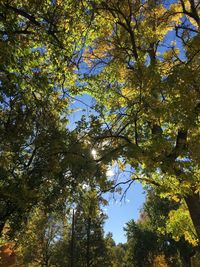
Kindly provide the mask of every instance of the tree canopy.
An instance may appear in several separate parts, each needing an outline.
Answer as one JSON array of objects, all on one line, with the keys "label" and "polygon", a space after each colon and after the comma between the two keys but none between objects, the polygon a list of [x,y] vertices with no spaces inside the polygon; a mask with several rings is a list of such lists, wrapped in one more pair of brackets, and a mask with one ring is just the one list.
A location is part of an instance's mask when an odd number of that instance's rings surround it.
[{"label": "tree canopy", "polygon": [[[170,211],[166,231],[175,238],[177,224],[184,233],[183,226],[186,219],[190,222],[185,230],[185,238],[199,246],[200,234],[200,122],[200,93],[199,89],[200,73],[200,37],[199,33],[200,21],[200,4],[198,0],[179,0],[175,1],[161,0],[65,0],[34,0],[28,1],[2,0],[0,4],[0,51],[1,55],[0,70],[0,234],[9,224],[10,234],[25,226],[37,208],[42,207],[42,211],[46,214],[65,210],[66,206],[75,204],[80,208],[84,204],[84,220],[88,232],[84,235],[86,247],[86,255],[90,251],[88,239],[93,239],[92,220],[99,230],[99,244],[104,244],[100,219],[96,213],[103,200],[102,193],[115,190],[117,185],[107,177],[106,172],[111,165],[117,163],[122,172],[128,167],[131,174],[129,180],[124,183],[131,183],[136,180],[147,186],[155,188],[159,198],[158,205],[163,204],[160,198],[168,198],[167,202],[178,204],[178,208]],[[71,100],[85,92],[94,99],[93,114],[80,120],[74,129],[70,129]],[[157,238],[154,232],[132,223],[144,241],[149,236]],[[113,250],[119,250],[123,256],[124,248],[113,246]],[[108,260],[109,264],[118,265],[115,261]],[[46,217],[43,227],[49,222]],[[107,241],[112,243],[112,238],[107,237]],[[87,265],[91,261],[88,256]]]},{"label": "tree canopy", "polygon": [[95,29],[93,45],[87,47],[84,57],[91,71],[86,80],[88,90],[98,100],[101,118],[97,118],[97,123],[101,125],[100,129],[90,132],[100,149],[101,158],[116,159],[120,157],[125,164],[130,164],[133,174],[132,178],[162,188],[162,194],[169,197],[177,197],[185,200],[198,236],[200,236],[199,213],[200,208],[199,189],[199,80],[199,1],[179,1],[171,3],[167,1],[93,1],[94,16],[93,29]]},{"label": "tree canopy", "polygon": [[[79,55],[85,39],[86,29],[82,25],[80,12],[82,8],[80,1],[41,1],[1,1],[0,47],[1,51],[0,84],[0,166],[1,173],[0,184],[0,229],[2,230],[7,220],[18,228],[21,219],[25,219],[32,207],[42,202],[48,208],[58,205],[64,205],[66,199],[72,199],[78,185],[90,179],[94,180],[97,176],[99,181],[103,182],[102,167],[96,164],[91,154],[91,149],[89,144],[77,130],[71,131],[67,128],[70,102],[69,92],[73,93],[76,87],[75,82],[76,78],[75,67],[79,59]],[[76,9],[78,4],[80,11]]]}]

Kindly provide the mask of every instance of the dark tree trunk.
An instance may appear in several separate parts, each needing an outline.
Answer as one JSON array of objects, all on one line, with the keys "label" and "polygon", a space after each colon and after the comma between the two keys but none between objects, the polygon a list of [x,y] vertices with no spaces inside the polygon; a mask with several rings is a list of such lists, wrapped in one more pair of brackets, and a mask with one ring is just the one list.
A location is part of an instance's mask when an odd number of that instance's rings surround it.
[{"label": "dark tree trunk", "polygon": [[91,226],[91,218],[88,218],[87,227],[87,244],[86,259],[86,266],[89,267],[90,265],[90,240]]},{"label": "dark tree trunk", "polygon": [[191,256],[191,255],[186,252],[187,253],[182,252],[184,253],[180,253],[180,256],[182,267],[192,267]]},{"label": "dark tree trunk", "polygon": [[49,259],[45,259],[44,264],[41,266],[48,267],[49,267]]},{"label": "dark tree trunk", "polygon": [[[43,266],[45,267],[49,267],[49,259],[50,259],[48,251],[44,251],[44,261]],[[48,250],[48,246],[46,249]]]},{"label": "dark tree trunk", "polygon": [[75,213],[73,208],[72,218],[72,222],[71,237],[71,248],[70,263],[70,267],[74,267],[74,246],[75,230]]},{"label": "dark tree trunk", "polygon": [[3,229],[5,225],[7,220],[8,220],[10,216],[16,212],[17,208],[16,204],[12,202],[8,201],[7,201],[2,197],[1,196],[0,200],[2,204],[0,216],[0,236],[2,235]]},{"label": "dark tree trunk", "polygon": [[193,195],[189,195],[185,197],[185,199],[190,215],[191,218],[195,229],[197,234],[198,239],[200,240],[200,197],[198,193],[193,193]]},{"label": "dark tree trunk", "polygon": [[1,219],[3,220],[0,220],[0,237],[1,237],[5,224],[5,220]]}]

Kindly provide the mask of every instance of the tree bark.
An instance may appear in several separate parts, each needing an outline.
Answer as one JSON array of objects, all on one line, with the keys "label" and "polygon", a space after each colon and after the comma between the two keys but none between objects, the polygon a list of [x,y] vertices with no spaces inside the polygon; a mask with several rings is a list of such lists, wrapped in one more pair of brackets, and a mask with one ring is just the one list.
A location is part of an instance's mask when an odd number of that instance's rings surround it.
[{"label": "tree bark", "polygon": [[190,256],[186,255],[181,255],[181,259],[182,267],[192,267],[191,258]]},{"label": "tree bark", "polygon": [[[187,246],[189,245],[186,245],[185,240],[183,244],[182,241],[180,244],[182,244],[178,249],[180,254],[181,266],[184,267],[190,267],[194,266],[192,264],[192,257],[196,254],[195,249],[191,250],[192,249]],[[185,242],[185,246],[184,244]]]},{"label": "tree bark", "polygon": [[197,236],[199,240],[199,245],[200,243],[200,198],[199,193],[194,193],[191,195],[187,195],[185,198],[185,199],[193,224],[196,231]]},{"label": "tree bark", "polygon": [[90,241],[91,225],[91,219],[89,216],[87,224],[87,244],[86,259],[86,266],[89,267],[90,265]]},{"label": "tree bark", "polygon": [[70,267],[74,267],[74,246],[75,230],[75,212],[73,208],[72,215],[72,222],[71,237],[71,248],[70,263]]},{"label": "tree bark", "polygon": [[0,220],[0,238],[2,234],[4,228],[5,222],[4,220]]}]

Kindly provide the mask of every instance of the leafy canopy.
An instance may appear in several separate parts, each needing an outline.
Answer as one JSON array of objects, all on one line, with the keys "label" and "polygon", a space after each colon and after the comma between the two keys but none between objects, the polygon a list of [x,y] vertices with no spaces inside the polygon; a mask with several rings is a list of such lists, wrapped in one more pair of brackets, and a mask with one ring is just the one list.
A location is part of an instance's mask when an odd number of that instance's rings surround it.
[{"label": "leafy canopy", "polygon": [[199,188],[200,183],[199,166],[200,160],[199,156],[200,142],[199,113],[200,109],[199,104],[199,48],[200,38],[199,34],[200,18],[198,1],[188,0],[175,1],[171,4],[167,1],[123,1],[112,0],[108,1],[92,1],[94,16],[91,32],[93,39],[93,44],[87,48],[84,54],[85,61],[92,72],[86,77],[87,89],[97,100],[99,105],[98,110],[101,117],[96,120],[96,129],[100,125],[100,129],[92,130],[91,135],[94,139],[97,147],[101,149],[101,159],[109,160],[120,158],[126,163],[131,165],[133,172],[133,178],[162,188],[162,195],[170,197],[185,198],[195,228],[200,237],[200,215],[198,211],[200,207]]}]

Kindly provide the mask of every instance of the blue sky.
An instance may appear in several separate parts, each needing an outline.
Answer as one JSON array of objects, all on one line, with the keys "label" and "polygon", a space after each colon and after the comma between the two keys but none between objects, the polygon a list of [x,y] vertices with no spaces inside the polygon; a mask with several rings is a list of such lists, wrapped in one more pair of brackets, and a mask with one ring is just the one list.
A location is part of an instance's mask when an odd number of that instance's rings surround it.
[{"label": "blue sky", "polygon": [[129,189],[124,200],[120,201],[120,196],[116,196],[116,200],[113,199],[113,196],[110,192],[109,200],[110,198],[109,204],[110,202],[109,206],[105,207],[106,211],[107,214],[109,218],[107,220],[104,227],[105,233],[112,232],[113,236],[113,240],[114,239],[116,243],[125,243],[126,241],[125,233],[123,230],[123,228],[128,221],[132,219],[137,220],[139,216],[139,210],[140,210],[145,199],[145,196],[144,191],[140,183],[136,182],[129,188]]},{"label": "blue sky", "polygon": [[[117,243],[125,243],[126,241],[125,233],[123,230],[123,228],[128,221],[132,219],[137,220],[139,216],[139,212],[145,199],[144,190],[139,182],[135,182],[128,190],[125,197],[121,201],[121,197],[118,193],[112,194],[114,193],[108,193],[104,196],[109,200],[109,206],[103,207],[104,211],[108,216],[108,218],[105,223],[104,229],[105,233],[112,232],[114,241]],[[75,122],[79,120],[83,114],[87,117],[94,111],[89,108],[92,104],[93,100],[89,95],[84,95],[82,96],[76,96],[73,103],[72,102],[71,107],[74,111],[69,118],[69,126],[71,129],[75,127]],[[120,179],[128,179],[127,173]],[[122,189],[126,190],[126,185]]]}]

